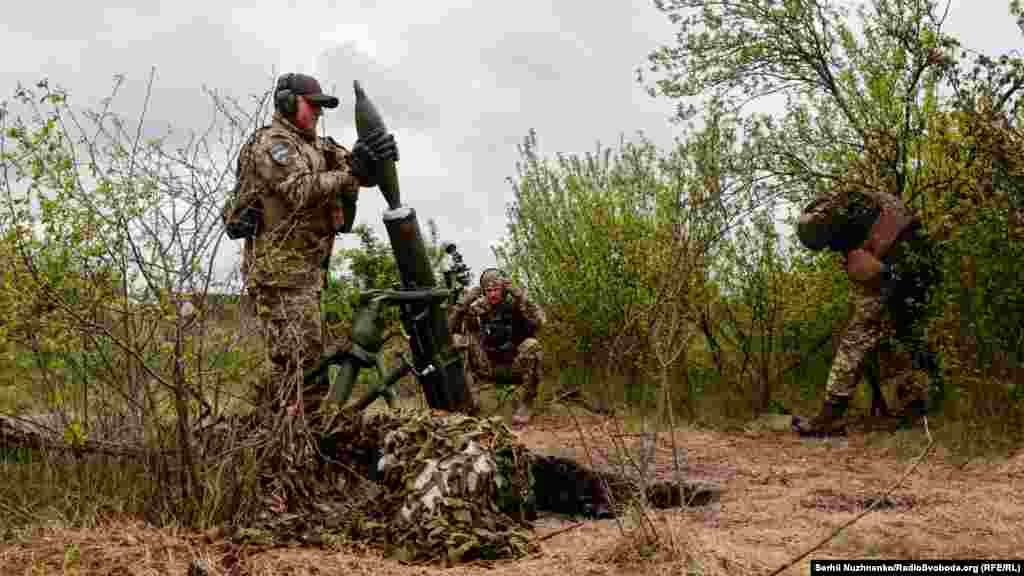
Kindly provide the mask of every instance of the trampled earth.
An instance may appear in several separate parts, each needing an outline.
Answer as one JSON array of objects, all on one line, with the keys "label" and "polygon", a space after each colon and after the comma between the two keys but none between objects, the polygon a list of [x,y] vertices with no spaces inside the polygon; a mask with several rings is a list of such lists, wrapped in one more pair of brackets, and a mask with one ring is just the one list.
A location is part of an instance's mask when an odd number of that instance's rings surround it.
[{"label": "trampled earth", "polygon": [[[720,502],[699,508],[648,512],[662,543],[645,558],[637,551],[636,538],[626,535],[637,526],[636,514],[608,520],[581,521],[547,514],[535,523],[540,552],[520,560],[452,566],[411,565],[384,558],[379,551],[355,546],[332,549],[235,547],[213,536],[146,527],[132,522],[115,522],[93,530],[38,529],[33,535],[0,543],[2,574],[187,574],[193,559],[206,559],[211,574],[384,575],[473,574],[548,576],[572,574],[767,574],[813,546],[883,493],[906,472],[928,442],[922,430],[893,433],[852,433],[847,440],[801,441],[788,432],[780,418],[758,421],[745,429],[726,432],[683,427],[676,430],[675,443],[685,448],[688,479],[713,481],[722,487]],[[783,573],[808,574],[809,558],[1020,558],[1024,545],[1024,450],[1004,459],[959,462],[937,446],[913,473],[876,508],[823,547]],[[519,438],[537,452],[572,457],[587,465],[604,466],[617,460],[617,443],[636,444],[636,435],[625,432],[619,420],[578,413],[572,416],[563,412],[537,416]],[[671,437],[662,432],[655,451],[654,473],[665,480],[674,477]]]}]

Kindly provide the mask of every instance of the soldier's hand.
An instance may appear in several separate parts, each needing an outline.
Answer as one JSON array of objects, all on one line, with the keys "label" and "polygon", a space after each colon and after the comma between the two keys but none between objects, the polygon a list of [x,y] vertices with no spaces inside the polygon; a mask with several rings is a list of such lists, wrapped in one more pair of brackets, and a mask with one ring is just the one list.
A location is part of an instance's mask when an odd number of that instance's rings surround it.
[{"label": "soldier's hand", "polygon": [[352,173],[360,182],[365,187],[372,187],[377,185],[377,157],[371,148],[361,140],[357,140],[352,151]]},{"label": "soldier's hand", "polygon": [[868,282],[876,279],[881,271],[882,264],[875,256],[866,250],[858,249],[850,252],[847,257],[847,274],[854,280],[858,282]]},{"label": "soldier's hand", "polygon": [[393,134],[389,133],[379,132],[368,137],[364,142],[371,150],[376,158],[380,160],[391,160],[397,162],[399,159],[399,154],[397,144]]},{"label": "soldier's hand", "polygon": [[511,298],[512,304],[518,306],[522,302],[524,297],[524,293],[522,289],[517,287],[508,287],[507,291]]},{"label": "soldier's hand", "polygon": [[470,311],[475,315],[479,316],[486,315],[490,310],[490,302],[484,297],[478,297],[472,301],[469,307]]}]

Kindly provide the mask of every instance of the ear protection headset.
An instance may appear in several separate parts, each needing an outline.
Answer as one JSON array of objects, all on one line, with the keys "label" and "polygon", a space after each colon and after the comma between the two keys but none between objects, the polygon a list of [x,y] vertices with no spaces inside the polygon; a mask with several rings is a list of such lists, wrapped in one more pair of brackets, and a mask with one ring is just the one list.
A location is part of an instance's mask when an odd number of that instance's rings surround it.
[{"label": "ear protection headset", "polygon": [[289,73],[280,77],[277,83],[274,100],[275,107],[280,113],[289,118],[293,117],[297,111],[297,98],[292,89],[292,85],[293,73]]}]

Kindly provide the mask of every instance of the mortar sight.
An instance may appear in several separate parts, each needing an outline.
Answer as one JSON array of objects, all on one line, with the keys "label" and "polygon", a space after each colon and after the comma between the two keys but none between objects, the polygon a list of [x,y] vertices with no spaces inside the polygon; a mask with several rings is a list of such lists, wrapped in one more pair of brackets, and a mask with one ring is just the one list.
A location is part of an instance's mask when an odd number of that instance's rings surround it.
[{"label": "mortar sight", "polygon": [[442,244],[442,248],[445,253],[449,255],[452,261],[452,266],[445,273],[446,278],[449,288],[453,288],[456,283],[464,289],[470,284],[469,275],[470,271],[469,267],[465,264],[462,256],[458,251],[456,244],[452,242],[447,242]]}]

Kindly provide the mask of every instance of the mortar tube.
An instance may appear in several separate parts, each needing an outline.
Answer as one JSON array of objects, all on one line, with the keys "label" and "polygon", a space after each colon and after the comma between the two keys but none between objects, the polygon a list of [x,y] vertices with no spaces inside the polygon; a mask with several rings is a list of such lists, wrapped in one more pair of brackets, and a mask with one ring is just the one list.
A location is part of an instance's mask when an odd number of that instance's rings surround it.
[{"label": "mortar tube", "polygon": [[408,289],[422,289],[433,288],[436,284],[418,222],[415,210],[411,207],[403,206],[396,209],[386,211],[382,217],[387,230],[403,288]]}]

